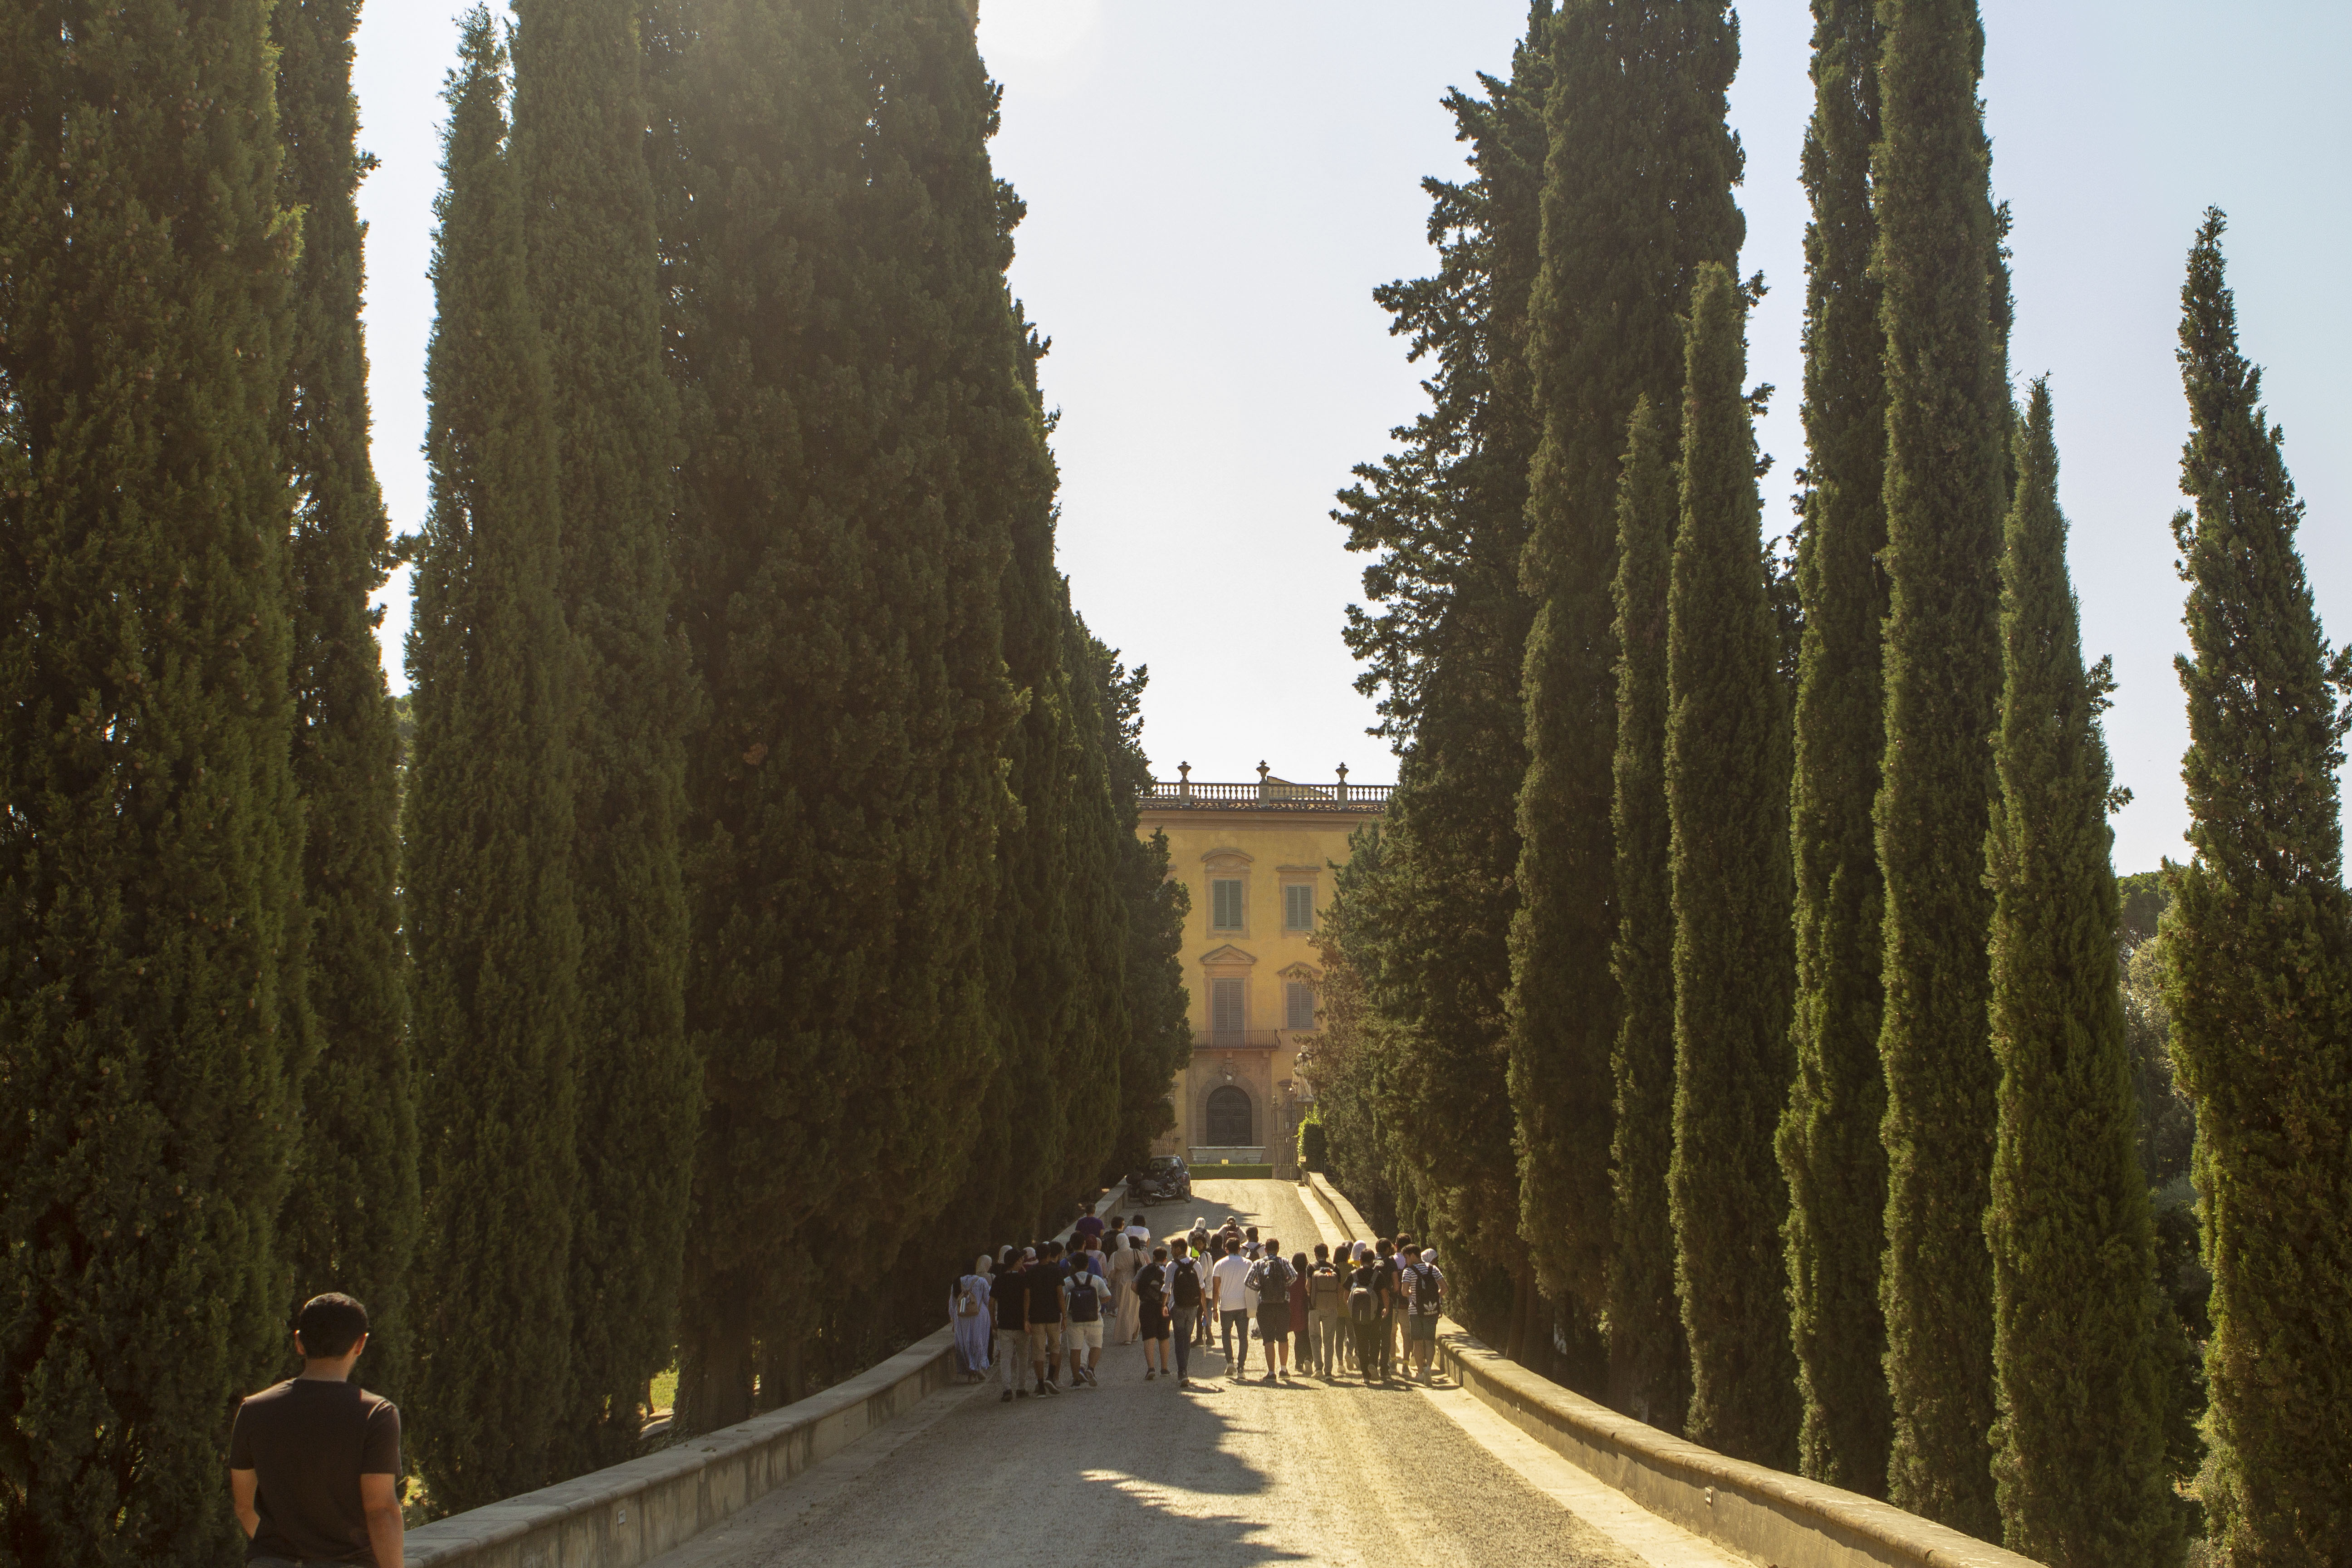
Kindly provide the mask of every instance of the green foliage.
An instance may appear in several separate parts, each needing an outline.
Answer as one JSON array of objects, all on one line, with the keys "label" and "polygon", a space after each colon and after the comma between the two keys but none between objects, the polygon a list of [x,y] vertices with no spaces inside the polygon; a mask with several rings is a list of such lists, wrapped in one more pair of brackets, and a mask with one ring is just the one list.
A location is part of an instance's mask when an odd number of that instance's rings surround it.
[{"label": "green foliage", "polygon": [[232,1532],[221,1470],[230,1414],[283,1363],[289,1277],[278,1237],[304,1070],[300,808],[293,766],[294,683],[281,391],[293,331],[288,299],[299,222],[281,208],[268,7],[255,0],[187,0],[137,8],[11,6],[0,13],[0,84],[12,109],[0,144],[0,1562],[41,1566],[223,1562]]},{"label": "green foliage", "polygon": [[1809,451],[1794,585],[1802,617],[1794,704],[1791,816],[1795,898],[1794,1079],[1776,1145],[1790,1193],[1787,1246],[1791,1330],[1804,1407],[1798,1463],[1806,1477],[1878,1498],[1885,1495],[1892,1419],[1883,1364],[1886,1336],[1878,1285],[1885,1242],[1885,1156],[1879,1137],[1886,1094],[1878,1048],[1882,1010],[1883,897],[1872,819],[1884,742],[1882,640],[1888,595],[1883,565],[1885,391],[1879,289],[1869,269],[1877,229],[1869,201],[1870,153],[1878,134],[1879,19],[1876,0],[1815,0],[1812,68],[1815,102],[1801,163],[1813,214],[1807,230],[1804,415]]},{"label": "green foliage", "polygon": [[1989,1540],[2000,1531],[1986,1438],[1992,1423],[1992,1286],[1982,1221],[1989,1200],[1997,1075],[1988,1041],[1986,937],[1992,910],[1983,862],[1994,784],[1989,747],[2001,691],[1997,561],[2007,483],[2006,439],[2011,416],[1997,310],[1998,228],[1989,193],[1990,153],[1976,91],[1984,42],[1974,0],[1886,0],[1880,80],[1882,132],[1873,167],[1888,406],[1885,491],[1889,607],[1885,631],[1885,753],[1874,823],[1885,898],[1884,1013],[1880,1046],[1886,1079],[1886,1247],[1881,1280],[1894,1423],[1888,1496],[1897,1506]]},{"label": "green foliage", "polygon": [[1127,1032],[1121,1042],[1116,1130],[1102,1175],[1106,1183],[1124,1178],[1148,1156],[1152,1142],[1177,1123],[1170,1087],[1191,1058],[1192,1046],[1181,953],[1190,896],[1184,883],[1171,877],[1167,837],[1156,829],[1149,840],[1138,837],[1139,801],[1152,776],[1141,742],[1141,698],[1149,679],[1146,668],[1128,670],[1074,613],[1070,625],[1079,649],[1072,662],[1091,688],[1107,770],[1113,883],[1124,912],[1125,951],[1120,960]]},{"label": "green foliage", "polygon": [[[725,1425],[764,1405],[793,1397],[823,1309],[814,1260],[857,1254],[881,1270],[963,1184],[1001,1040],[988,929],[1002,917],[994,854],[1011,807],[998,750],[1021,710],[1007,681],[1001,587],[1017,526],[1032,553],[1051,498],[1038,411],[1003,275],[1017,205],[991,174],[985,146],[994,104],[961,8],[901,0],[845,16],[786,0],[721,0],[663,68],[658,112],[682,171],[663,237],[685,437],[685,615],[709,717],[689,752],[690,1027],[704,1063],[706,1110],[691,1206],[681,1320],[680,1418],[692,1429]],[[1055,653],[1051,618],[1024,625],[1029,660]],[[1021,674],[1035,705],[1066,689],[1034,663]],[[1043,753],[1013,769],[1032,793]]]},{"label": "green foliage", "polygon": [[1301,1170],[1318,1173],[1326,1171],[1328,1163],[1328,1132],[1318,1115],[1311,1110],[1299,1126],[1297,1140],[1297,1161]]},{"label": "green foliage", "polygon": [[524,233],[516,170],[505,149],[504,53],[484,8],[466,16],[459,68],[452,73],[434,278],[438,312],[427,362],[431,505],[420,547],[408,660],[417,729],[404,808],[404,909],[413,952],[414,1043],[423,1086],[425,1219],[414,1299],[418,1364],[411,1445],[437,1509],[475,1507],[561,1478],[572,1371],[568,1274],[579,1166],[574,1140],[580,927],[574,906],[570,750],[577,668],[559,603],[560,507],[548,368],[525,284]]},{"label": "green foliage", "polygon": [[693,706],[683,641],[673,630],[676,591],[671,530],[677,408],[663,369],[653,194],[646,159],[635,6],[625,0],[522,0],[516,9],[513,159],[523,204],[528,286],[548,357],[562,524],[560,599],[578,658],[577,721],[572,738],[573,893],[581,921],[580,1036],[576,1043],[579,1180],[573,1191],[569,1291],[572,1325],[571,1395],[563,1426],[569,1470],[597,1468],[635,1455],[649,1379],[670,1363],[694,1132],[701,1107],[698,1064],[684,1031],[686,915],[680,863],[684,730]]},{"label": "green foliage", "polygon": [[1676,1249],[1667,1179],[1675,1143],[1675,944],[1671,817],[1665,791],[1669,603],[1679,510],[1675,460],[1664,422],[1646,393],[1633,405],[1619,490],[1614,631],[1618,652],[1613,826],[1619,927],[1611,962],[1622,1005],[1612,1069],[1615,1083],[1612,1164],[1615,1191],[1608,1299],[1611,1404],[1653,1426],[1679,1434],[1690,1396],[1689,1354],[1675,1291]]},{"label": "green foliage", "polygon": [[1611,632],[1618,468],[1633,403],[1645,391],[1660,409],[1678,408],[1682,367],[1678,320],[1702,261],[1735,262],[1745,226],[1730,195],[1742,172],[1739,144],[1725,125],[1726,92],[1738,61],[1737,28],[1723,0],[1568,0],[1550,27],[1552,75],[1541,215],[1540,263],[1528,310],[1535,416],[1541,434],[1531,462],[1523,585],[1536,605],[1522,678],[1528,762],[1518,800],[1517,908],[1511,926],[1508,1065],[1521,1177],[1521,1225],[1548,1291],[1599,1306],[1611,1255],[1612,1067],[1619,1006],[1608,964],[1618,928],[1610,812],[1613,791],[1615,651]]},{"label": "green foliage", "polygon": [[[1549,5],[1535,5],[1508,81],[1482,76],[1485,97],[1456,91],[1446,98],[1475,173],[1466,184],[1427,180],[1437,273],[1374,290],[1413,360],[1433,360],[1430,409],[1392,434],[1400,447],[1377,465],[1360,465],[1334,517],[1349,529],[1348,548],[1373,555],[1363,582],[1377,616],[1351,608],[1347,640],[1362,661],[1358,689],[1380,698],[1384,731],[1400,750],[1399,786],[1390,802],[1380,876],[1360,883],[1359,933],[1382,932],[1379,953],[1358,952],[1359,977],[1379,974],[1365,1027],[1391,1058],[1381,1070],[1423,1133],[1402,1147],[1417,1194],[1447,1256],[1493,1273],[1525,1270],[1517,1233],[1517,1175],[1503,1043],[1518,840],[1516,799],[1527,763],[1518,684],[1531,605],[1518,586],[1529,457],[1536,438],[1527,354],[1527,303],[1538,261]],[[1496,1336],[1515,1354],[1527,1348],[1524,1321]]]},{"label": "green foliage", "polygon": [[1322,963],[1317,1035],[1297,1058],[1296,1070],[1312,1089],[1318,1118],[1326,1128],[1330,1178],[1378,1229],[1392,1230],[1401,1205],[1395,1173],[1399,1158],[1385,1110],[1393,1059],[1381,1037],[1386,1026],[1370,1001],[1367,973],[1381,958],[1380,931],[1370,916],[1367,884],[1381,875],[1387,858],[1383,826],[1375,820],[1350,834],[1349,859],[1335,871],[1333,898],[1318,914],[1316,939]]},{"label": "green foliage", "polygon": [[2174,521],[2189,592],[2185,618],[2191,653],[2179,661],[2191,738],[2184,763],[2196,859],[2173,874],[2173,906],[2164,918],[2172,1052],[2197,1110],[2196,1182],[2212,1284],[2207,1432],[2210,1453],[2199,1487],[2221,1562],[2269,1568],[2336,1562],[2352,1530],[2352,1403],[2345,1383],[2352,1352],[2352,910],[2342,884],[2342,837],[2336,777],[2345,724],[2336,697],[2352,682],[2352,656],[2324,641],[2294,537],[2303,511],[2284,462],[2282,435],[2262,410],[2260,374],[2242,355],[2221,247],[2222,215],[2210,210],[2189,259],[2179,354],[2192,421],[2181,483],[2196,508]]},{"label": "green foliage", "polygon": [[2114,939],[2119,906],[2109,862],[2111,773],[2097,716],[2112,686],[2106,660],[2086,672],[2066,563],[2051,398],[2046,380],[2035,382],[2016,442],[2017,484],[2001,556],[2004,690],[1994,752],[2000,790],[1985,855],[1996,901],[1990,937],[1992,1050],[2000,1072],[1990,1206],[1984,1223],[1995,1275],[1993,1473],[2009,1549],[2054,1568],[2154,1568],[2178,1554],[2178,1521],[2162,1458],[2164,1391],[2157,1334],[2169,1325],[2152,1285],[2153,1251]]},{"label": "green foliage", "polygon": [[1778,675],[1779,639],[1769,596],[1750,399],[1746,393],[1745,299],[1727,268],[1709,263],[1698,268],[1688,331],[1679,515],[1667,600],[1665,795],[1670,814],[1674,1046],[1673,1145],[1667,1181],[1676,1248],[1675,1278],[1692,1369],[1687,1433],[1694,1442],[1780,1469],[1794,1464],[1800,1415],[1780,1248],[1787,1194],[1771,1147],[1790,1072],[1790,875],[1786,818],[1790,771],[1787,700]]},{"label": "green foliage", "polygon": [[274,11],[283,205],[303,213],[302,250],[293,276],[289,358],[281,398],[287,459],[296,498],[292,550],[295,713],[293,764],[305,807],[304,899],[309,917],[307,995],[318,1060],[303,1088],[301,1142],[283,1222],[293,1271],[290,1307],[330,1289],[356,1295],[370,1310],[370,1343],[362,1380],[398,1401],[412,1354],[406,1304],[420,1210],[415,1073],[405,1026],[404,956],[396,904],[400,772],[394,713],[383,672],[373,601],[388,574],[390,532],[370,460],[366,366],[360,316],[363,267],[353,192],[373,160],[358,153],[351,68],[358,0],[278,5]]}]

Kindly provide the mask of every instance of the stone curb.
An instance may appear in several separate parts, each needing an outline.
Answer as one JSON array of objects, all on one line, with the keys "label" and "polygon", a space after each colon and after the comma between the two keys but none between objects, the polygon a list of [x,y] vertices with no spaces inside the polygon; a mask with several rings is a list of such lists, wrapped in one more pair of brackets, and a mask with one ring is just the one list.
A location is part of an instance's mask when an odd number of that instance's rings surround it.
[{"label": "stone curb", "polygon": [[[1869,1498],[1717,1454],[1621,1415],[1507,1361],[1449,1319],[1440,1319],[1440,1362],[1468,1391],[1538,1441],[1644,1509],[1727,1549],[1776,1568],[2039,1568],[2032,1560]],[[1324,1229],[1370,1240],[1372,1232],[1350,1202],[1316,1173],[1307,1184]]]},{"label": "stone curb", "polygon": [[[716,1432],[686,1438],[672,1447],[508,1500],[438,1520],[406,1532],[404,1560],[409,1568],[636,1568],[689,1540],[908,1410],[950,1380],[956,1367],[952,1329],[941,1329],[879,1364],[813,1396]],[[1123,1184],[1097,1202],[1097,1216],[1124,1198]]]}]

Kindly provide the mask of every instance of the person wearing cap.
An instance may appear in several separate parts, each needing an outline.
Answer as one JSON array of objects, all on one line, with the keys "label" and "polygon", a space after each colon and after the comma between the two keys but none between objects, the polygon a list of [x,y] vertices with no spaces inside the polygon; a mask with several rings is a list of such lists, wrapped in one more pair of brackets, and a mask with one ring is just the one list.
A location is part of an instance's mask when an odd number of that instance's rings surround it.
[{"label": "person wearing cap", "polygon": [[1436,1266],[1437,1251],[1433,1247],[1423,1250],[1417,1258],[1409,1252],[1402,1254],[1406,1307],[1407,1352],[1421,1382],[1429,1383],[1435,1349],[1436,1325],[1442,1310],[1444,1278]]}]

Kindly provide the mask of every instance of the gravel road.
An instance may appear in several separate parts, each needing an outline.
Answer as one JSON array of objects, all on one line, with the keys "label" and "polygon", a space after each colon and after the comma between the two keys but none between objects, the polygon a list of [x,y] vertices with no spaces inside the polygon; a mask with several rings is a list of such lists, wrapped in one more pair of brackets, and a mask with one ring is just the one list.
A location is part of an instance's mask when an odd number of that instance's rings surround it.
[{"label": "gravel road", "polygon": [[[1637,1568],[1642,1560],[1526,1482],[1415,1390],[1298,1379],[1277,1386],[1227,1382],[1221,1355],[1196,1351],[1191,1370],[1207,1387],[1183,1391],[1166,1378],[1145,1383],[1140,1346],[1106,1348],[1098,1387],[1003,1404],[993,1389],[952,1388],[926,1402],[894,1445],[887,1431],[835,1458],[717,1531],[661,1560],[658,1568],[918,1568],[998,1561],[1117,1563],[1134,1558],[1186,1568],[1232,1568],[1278,1563],[1475,1568],[1488,1564]],[[1287,1253],[1310,1249],[1318,1234],[1289,1183],[1201,1180],[1192,1201],[1150,1211],[1153,1229],[1171,1233],[1199,1215],[1270,1227]]]}]

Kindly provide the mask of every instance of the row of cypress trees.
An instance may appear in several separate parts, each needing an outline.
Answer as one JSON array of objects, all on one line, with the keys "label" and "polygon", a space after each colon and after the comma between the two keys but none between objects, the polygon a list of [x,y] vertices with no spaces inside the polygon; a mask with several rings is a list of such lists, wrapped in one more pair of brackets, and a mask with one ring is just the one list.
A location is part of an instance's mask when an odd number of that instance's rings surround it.
[{"label": "row of cypress trees", "polygon": [[[1350,547],[1374,556],[1349,636],[1402,759],[1391,820],[1345,876],[1328,934],[1337,997],[1320,1063],[1337,1164],[1394,1184],[1393,1206],[1467,1263],[1468,1311],[1521,1359],[1694,1440],[1878,1497],[2053,1563],[2162,1563],[2186,1523],[2163,1437],[2179,1323],[2158,1291],[2118,972],[2104,663],[2085,666],[2067,577],[2050,388],[2011,402],[2006,215],[1993,203],[1980,101],[1983,30],[1972,0],[1816,0],[1807,186],[1806,462],[1791,551],[1763,540],[1745,357],[1738,147],[1724,123],[1737,25],[1720,0],[1538,0],[1510,77],[1451,99],[1475,177],[1431,185],[1437,275],[1380,291],[1415,356],[1434,358],[1431,409],[1340,499]],[[2330,945],[2343,941],[2330,662],[2290,547],[2294,507],[2221,292],[2217,218],[2193,257],[2183,353],[2197,426],[2186,486],[2220,521],[2179,525],[2191,592],[2192,805],[2200,858],[2180,886],[2215,890],[2169,917],[2183,1075],[2198,1096],[2208,1258],[2246,1294],[2215,1320],[2202,1501],[2231,1561],[2319,1562],[2340,1502],[2342,1412],[2325,1413],[2347,1230],[2336,1173],[2347,1083]],[[2245,1085],[2267,1018],[2300,1041],[2259,1091]],[[2260,1173],[2258,1240],[2231,1237],[2241,1180]],[[2241,931],[2258,903],[2279,929],[2251,945]],[[2278,691],[2276,716],[2225,694]],[[2290,1460],[2290,1431],[2325,1435]]]},{"label": "row of cypress trees", "polygon": [[[206,1562],[232,1549],[219,1454],[236,1397],[283,1371],[289,1305],[341,1288],[372,1306],[367,1382],[398,1400],[436,1510],[487,1501],[633,1454],[649,1379],[677,1357],[682,1419],[707,1426],[795,1396],[826,1338],[987,1241],[1025,1235],[1158,1133],[1188,1034],[1165,845],[1136,837],[1143,679],[1087,633],[1054,564],[1055,480],[1032,332],[1003,284],[1020,205],[988,167],[996,102],[958,0],[840,6],[810,0],[523,1],[509,35],[473,12],[450,79],[428,374],[431,509],[420,535],[394,545],[369,464],[352,51],[357,1],[173,0],[146,6],[0,7],[0,74],[11,99],[0,244],[0,677],[8,706],[0,807],[0,1158],[1,1563]],[[369,607],[399,551],[415,563],[412,746],[404,764]]]}]

